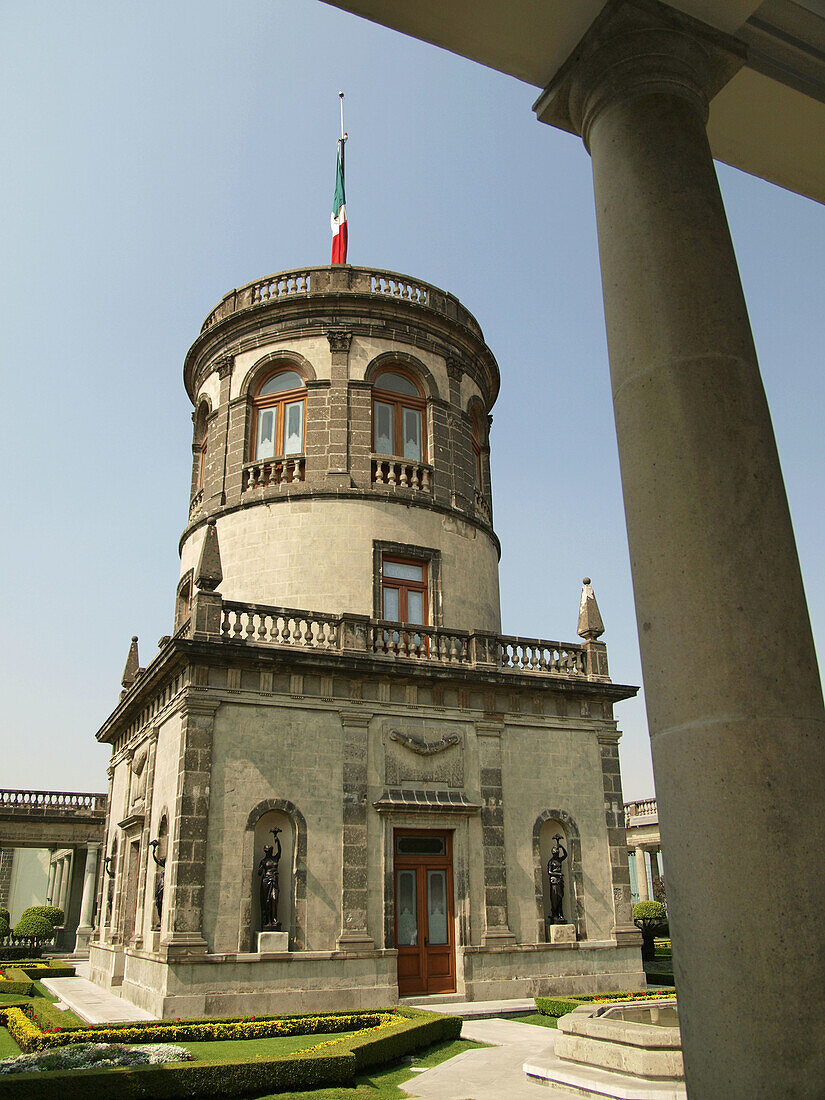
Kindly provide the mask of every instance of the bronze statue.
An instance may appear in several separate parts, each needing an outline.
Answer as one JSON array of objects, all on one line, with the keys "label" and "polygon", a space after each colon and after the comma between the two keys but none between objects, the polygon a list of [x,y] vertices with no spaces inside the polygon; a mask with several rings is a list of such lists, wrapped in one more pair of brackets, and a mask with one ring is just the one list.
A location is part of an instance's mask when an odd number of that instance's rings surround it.
[{"label": "bronze statue", "polygon": [[279,866],[282,850],[278,835],[281,830],[277,828],[270,830],[274,838],[274,845],[265,845],[264,854],[259,863],[257,873],[261,877],[260,890],[260,902],[262,931],[282,931],[277,914],[279,895]]},{"label": "bronze statue", "polygon": [[156,839],[150,843],[153,859],[156,865],[161,868],[160,872],[156,881],[154,896],[157,913],[157,928],[159,928],[162,920],[162,914],[164,887],[166,858],[158,857],[157,851],[160,841]]},{"label": "bronze statue", "polygon": [[550,888],[550,902],[551,912],[547,919],[549,924],[563,924],[567,923],[563,914],[562,907],[564,895],[564,876],[562,865],[568,855],[567,851],[561,842],[563,838],[560,834],[556,834],[553,838],[555,842],[548,861],[547,870]]}]

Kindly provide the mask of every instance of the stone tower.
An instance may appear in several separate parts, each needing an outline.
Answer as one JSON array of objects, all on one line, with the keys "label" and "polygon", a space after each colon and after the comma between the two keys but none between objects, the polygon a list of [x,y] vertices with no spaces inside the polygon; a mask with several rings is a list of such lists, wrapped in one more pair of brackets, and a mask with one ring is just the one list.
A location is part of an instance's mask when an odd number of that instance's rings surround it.
[{"label": "stone tower", "polygon": [[[184,363],[184,382],[194,407],[192,483],[172,632],[145,670],[134,653],[119,704],[97,736],[112,744],[105,898],[91,961],[92,978],[161,1015],[379,1006],[402,996],[457,992],[469,999],[550,991],[642,986],[637,933],[632,926],[614,704],[636,691],[610,682],[602,622],[588,581],[583,592],[577,644],[502,636],[489,464],[489,414],[499,389],[498,367],[473,316],[445,291],[394,273],[338,265],[283,273],[230,292],[208,316]],[[556,835],[566,851],[562,901],[546,870]],[[276,858],[275,894],[263,897]]]}]

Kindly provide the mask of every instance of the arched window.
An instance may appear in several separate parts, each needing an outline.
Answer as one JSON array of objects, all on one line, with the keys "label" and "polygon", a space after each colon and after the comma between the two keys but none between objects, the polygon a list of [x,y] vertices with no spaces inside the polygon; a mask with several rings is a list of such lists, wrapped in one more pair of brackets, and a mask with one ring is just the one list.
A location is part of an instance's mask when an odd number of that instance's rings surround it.
[{"label": "arched window", "polygon": [[254,411],[252,427],[251,457],[256,460],[302,454],[304,449],[304,437],[306,398],[305,380],[294,369],[283,369],[266,376],[254,395],[253,402]]},{"label": "arched window", "polygon": [[197,483],[196,488],[199,489],[203,487],[206,462],[208,439],[208,424],[204,424],[203,433],[200,444],[200,451],[198,465]]},{"label": "arched window", "polygon": [[373,385],[373,453],[401,457],[416,462],[425,461],[424,420],[425,401],[419,386],[410,375],[396,369],[382,372],[376,378]]}]

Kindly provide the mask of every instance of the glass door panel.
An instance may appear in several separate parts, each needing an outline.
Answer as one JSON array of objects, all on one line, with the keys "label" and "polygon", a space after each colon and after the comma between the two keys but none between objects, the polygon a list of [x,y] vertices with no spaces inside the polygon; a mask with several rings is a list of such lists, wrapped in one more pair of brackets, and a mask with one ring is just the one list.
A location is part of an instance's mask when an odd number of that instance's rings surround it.
[{"label": "glass door panel", "polygon": [[418,945],[417,886],[417,869],[409,869],[397,870],[397,947]]},{"label": "glass door panel", "polygon": [[419,411],[403,408],[403,457],[417,462],[421,461],[422,454],[421,439],[421,415]]},{"label": "glass door panel", "polygon": [[273,457],[275,453],[275,409],[267,409],[259,411],[258,416],[256,451],[255,459],[264,459]]},{"label": "glass door panel", "polygon": [[430,946],[443,946],[449,943],[447,919],[447,894],[446,871],[442,869],[427,871],[427,901],[428,941]]}]

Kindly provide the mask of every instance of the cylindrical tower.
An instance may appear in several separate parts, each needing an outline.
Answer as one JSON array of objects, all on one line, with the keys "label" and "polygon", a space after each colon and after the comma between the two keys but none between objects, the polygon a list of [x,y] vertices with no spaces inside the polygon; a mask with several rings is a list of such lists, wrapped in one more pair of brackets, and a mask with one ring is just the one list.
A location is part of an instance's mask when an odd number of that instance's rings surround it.
[{"label": "cylindrical tower", "polygon": [[499,631],[498,542],[493,530],[489,465],[489,412],[499,391],[499,370],[475,319],[451,294],[401,275],[347,265],[283,272],[230,292],[211,313],[185,359],[184,381],[194,407],[193,471],[189,522],[181,540],[181,574],[176,603],[176,627],[187,617],[195,569],[209,518],[216,520],[223,572],[222,595],[225,600],[379,618],[466,630]]}]

